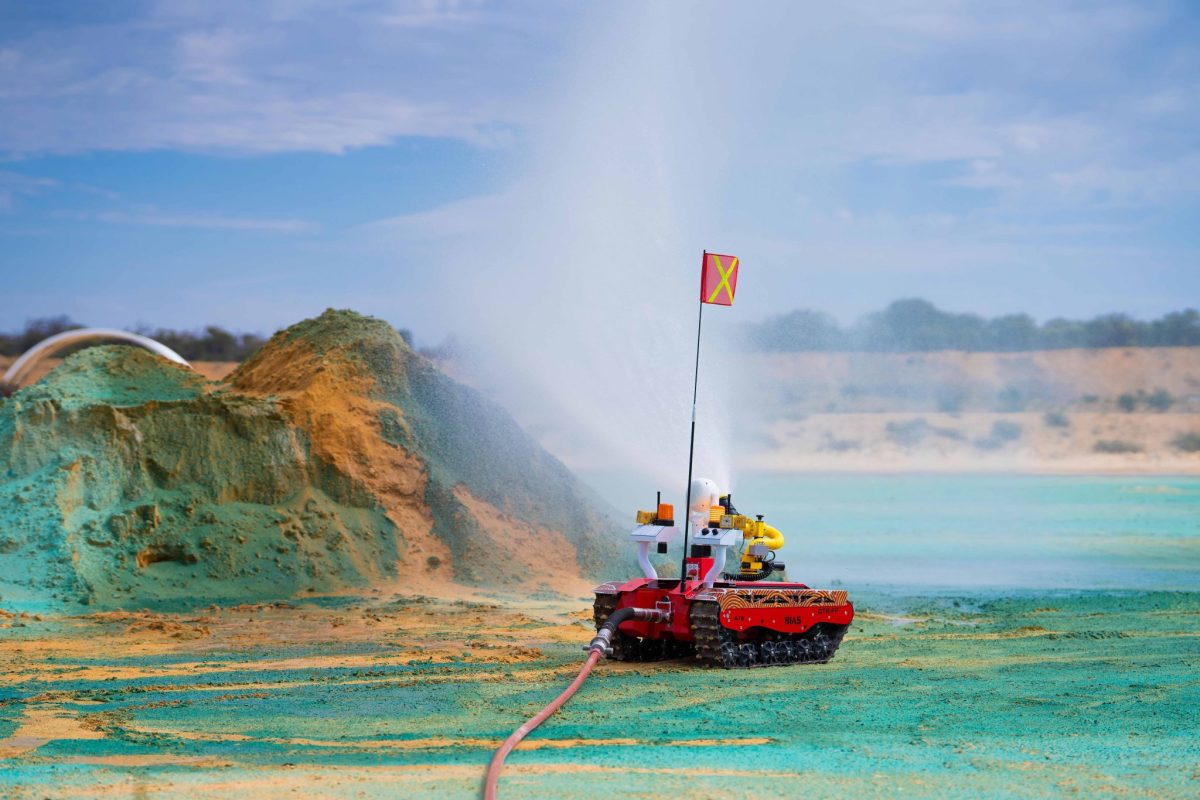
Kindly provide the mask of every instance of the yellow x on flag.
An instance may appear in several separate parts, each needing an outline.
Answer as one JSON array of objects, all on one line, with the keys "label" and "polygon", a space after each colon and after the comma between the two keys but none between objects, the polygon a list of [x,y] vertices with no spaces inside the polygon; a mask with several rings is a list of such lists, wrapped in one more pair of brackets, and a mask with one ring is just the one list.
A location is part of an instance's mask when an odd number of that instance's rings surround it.
[{"label": "yellow x on flag", "polygon": [[728,306],[733,304],[736,287],[739,261],[738,257],[705,252],[702,264],[701,289],[700,302]]}]

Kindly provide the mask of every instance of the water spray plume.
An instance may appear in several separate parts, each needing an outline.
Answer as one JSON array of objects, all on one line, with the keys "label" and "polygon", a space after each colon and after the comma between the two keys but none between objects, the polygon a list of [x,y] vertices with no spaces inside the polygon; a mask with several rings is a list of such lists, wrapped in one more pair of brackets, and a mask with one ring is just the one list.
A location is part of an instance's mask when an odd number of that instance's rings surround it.
[{"label": "water spray plume", "polygon": [[[732,249],[719,227],[705,226],[721,183],[710,137],[698,139],[693,130],[704,111],[676,92],[670,37],[659,36],[667,22],[658,12],[642,10],[636,24],[613,25],[594,39],[563,91],[568,100],[536,133],[533,149],[538,155],[528,178],[501,196],[461,211],[480,222],[479,235],[463,243],[462,259],[473,266],[470,278],[447,270],[445,280],[454,282],[453,326],[483,355],[474,376],[500,397],[571,466],[581,470],[615,468],[634,472],[682,500],[690,415],[698,262],[702,247],[714,241]],[[696,470],[728,485],[731,473],[728,425],[737,384],[725,351],[737,328],[733,319],[713,319],[704,326],[705,371],[697,401],[704,410],[696,441]],[[621,63],[613,64],[611,43],[620,39]]]}]

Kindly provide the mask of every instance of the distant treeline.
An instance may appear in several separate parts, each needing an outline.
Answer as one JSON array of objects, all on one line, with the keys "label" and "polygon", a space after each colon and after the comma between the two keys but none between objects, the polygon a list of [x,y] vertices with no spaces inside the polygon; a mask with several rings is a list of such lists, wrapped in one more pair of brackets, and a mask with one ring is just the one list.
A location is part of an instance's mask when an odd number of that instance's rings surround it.
[{"label": "distant treeline", "polygon": [[[234,333],[217,326],[207,326],[201,331],[181,331],[140,326],[130,330],[158,341],[175,351],[186,360],[211,361],[242,361],[267,341],[261,335],[250,333]],[[20,333],[0,334],[0,355],[17,356],[49,337],[59,333],[84,327],[65,316],[29,320]]]},{"label": "distant treeline", "polygon": [[920,298],[894,301],[882,311],[869,314],[850,327],[841,327],[833,317],[818,311],[798,310],[749,325],[746,334],[750,348],[765,352],[830,351],[899,352],[950,350],[1001,352],[1075,348],[1200,346],[1200,312],[1194,309],[1173,312],[1153,321],[1141,321],[1124,314],[1108,314],[1084,321],[1056,318],[1040,324],[1024,313],[987,318],[978,315],[949,313]]},{"label": "distant treeline", "polygon": [[[218,326],[207,326],[199,331],[185,331],[139,326],[130,330],[166,345],[188,361],[243,361],[265,343],[266,338],[256,333],[235,333]],[[0,333],[0,356],[18,356],[48,337],[59,333],[84,327],[65,316],[29,320],[21,332],[9,334]],[[400,335],[412,346],[412,334],[406,330],[399,330]]]},{"label": "distant treeline", "polygon": [[[766,352],[834,351],[899,352],[950,350],[1002,352],[1076,348],[1200,346],[1200,311],[1192,309],[1169,313],[1156,320],[1141,321],[1124,314],[1108,314],[1084,321],[1056,318],[1040,324],[1024,313],[987,318],[978,315],[949,313],[920,298],[894,301],[883,310],[867,315],[847,328],[825,313],[801,309],[746,326],[746,340],[750,349]],[[140,326],[131,330],[163,343],[189,361],[243,361],[267,341],[257,333],[235,333],[218,326],[208,326],[195,332]],[[0,334],[0,355],[17,356],[51,335],[83,327],[65,316],[31,319],[19,333]],[[431,358],[452,358],[457,342],[452,338],[441,346],[420,351]],[[413,336],[409,330],[397,329],[406,342],[413,347]]]}]

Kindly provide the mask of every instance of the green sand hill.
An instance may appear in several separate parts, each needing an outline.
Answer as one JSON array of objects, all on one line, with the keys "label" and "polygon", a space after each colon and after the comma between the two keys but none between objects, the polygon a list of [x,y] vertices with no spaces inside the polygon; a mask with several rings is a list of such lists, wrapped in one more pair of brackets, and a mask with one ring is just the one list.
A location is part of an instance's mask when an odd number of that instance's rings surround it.
[{"label": "green sand hill", "polygon": [[617,543],[612,523],[588,491],[495,405],[450,379],[409,348],[389,324],[349,312],[329,312],[283,331],[223,384],[210,384],[194,373],[136,348],[95,347],[74,354],[43,380],[0,404],[0,604],[9,608],[80,602],[103,607],[175,606],[277,599],[360,590],[382,581],[456,581],[514,586],[524,583],[540,546],[567,576],[590,575]]}]

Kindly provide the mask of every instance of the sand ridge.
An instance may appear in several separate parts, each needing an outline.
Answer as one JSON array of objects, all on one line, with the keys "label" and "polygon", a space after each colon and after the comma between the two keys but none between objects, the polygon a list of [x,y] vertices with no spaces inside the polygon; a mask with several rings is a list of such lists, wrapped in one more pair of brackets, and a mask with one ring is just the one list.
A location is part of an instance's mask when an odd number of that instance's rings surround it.
[{"label": "sand ridge", "polygon": [[402,545],[406,581],[422,586],[454,576],[448,545],[433,535],[433,519],[423,501],[428,476],[419,457],[383,440],[380,429],[383,412],[396,408],[374,398],[378,388],[359,363],[342,359],[326,359],[316,352],[311,342],[298,337],[243,364],[231,377],[230,384],[246,394],[276,398],[291,421],[307,433],[316,456],[370,491],[396,526]]},{"label": "sand ridge", "polygon": [[[407,346],[396,330],[380,320],[333,310],[280,332],[222,383],[210,383],[194,372],[136,348],[103,345],[74,353],[44,379],[0,403],[0,457],[12,466],[0,482],[0,594],[24,608],[43,609],[76,602],[107,608],[165,607],[351,594],[396,588],[437,594],[444,585],[530,586],[530,591],[568,589],[588,583],[583,576],[614,560],[620,546],[615,523],[566,468],[532,441],[500,408],[447,377]],[[540,558],[553,560],[555,577],[548,585],[530,578]]]}]

